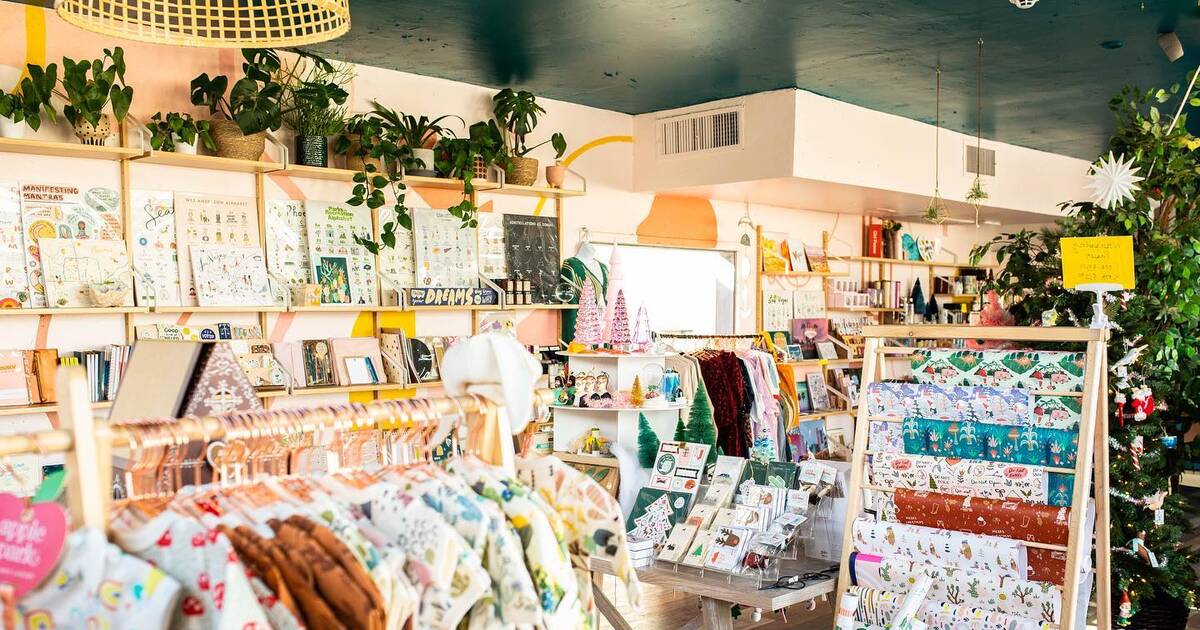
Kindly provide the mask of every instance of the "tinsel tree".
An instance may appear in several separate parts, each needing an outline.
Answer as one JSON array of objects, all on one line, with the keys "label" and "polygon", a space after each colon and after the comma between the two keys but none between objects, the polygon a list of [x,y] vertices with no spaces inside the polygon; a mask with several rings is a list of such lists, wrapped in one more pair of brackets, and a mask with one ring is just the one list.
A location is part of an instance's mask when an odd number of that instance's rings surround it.
[{"label": "tinsel tree", "polygon": [[612,317],[609,325],[607,339],[615,347],[622,347],[630,343],[630,334],[626,304],[623,290],[618,290],[616,298],[612,310]]},{"label": "tinsel tree", "polygon": [[697,385],[689,416],[689,420],[685,432],[686,442],[698,444],[707,444],[711,446],[707,463],[715,463],[717,455],[716,448],[717,430],[713,419],[712,412],[707,394],[703,386]]},{"label": "tinsel tree", "polygon": [[645,394],[641,385],[640,376],[635,375],[630,394],[630,404],[636,408],[641,408],[645,402]]},{"label": "tinsel tree", "polygon": [[643,468],[650,468],[654,465],[654,461],[660,444],[660,440],[650,424],[644,413],[639,413],[638,426],[638,438],[637,438],[639,462]]},{"label": "tinsel tree", "polygon": [[602,325],[600,308],[597,303],[594,289],[591,282],[584,282],[579,301],[579,307],[575,327],[575,342],[587,345],[598,345],[602,343],[601,330]]},{"label": "tinsel tree", "polygon": [[1068,216],[1052,229],[1004,234],[972,252],[975,262],[992,249],[1001,266],[992,287],[1013,303],[1010,309],[1019,324],[1088,325],[1092,317],[1093,294],[1064,289],[1060,270],[1060,237],[1132,235],[1137,286],[1130,291],[1106,297],[1105,312],[1113,323],[1108,350],[1111,373],[1109,377],[1110,490],[1113,600],[1121,606],[1114,619],[1123,626],[1152,627],[1136,616],[1142,604],[1164,593],[1193,607],[1198,578],[1191,568],[1196,557],[1180,545],[1181,536],[1189,530],[1186,499],[1173,492],[1172,481],[1183,468],[1183,436],[1192,424],[1200,401],[1200,283],[1200,177],[1200,139],[1188,133],[1183,109],[1200,94],[1183,94],[1177,84],[1168,89],[1139,90],[1127,87],[1109,103],[1116,117],[1116,130],[1108,145],[1117,163],[1126,165],[1113,174],[1111,157],[1096,167],[1093,177],[1098,202],[1067,202],[1061,206]]}]

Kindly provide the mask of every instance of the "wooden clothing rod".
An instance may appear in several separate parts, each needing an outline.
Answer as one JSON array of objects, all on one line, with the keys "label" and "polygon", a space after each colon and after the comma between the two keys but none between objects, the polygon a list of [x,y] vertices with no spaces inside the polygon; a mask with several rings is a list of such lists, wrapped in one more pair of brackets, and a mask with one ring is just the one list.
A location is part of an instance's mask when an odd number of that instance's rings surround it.
[{"label": "wooden clothing rod", "polygon": [[958,325],[881,325],[864,327],[864,336],[882,338],[940,339],[995,340],[1026,341],[1067,342],[1107,341],[1108,331],[1104,329],[1058,327],[993,327]]}]

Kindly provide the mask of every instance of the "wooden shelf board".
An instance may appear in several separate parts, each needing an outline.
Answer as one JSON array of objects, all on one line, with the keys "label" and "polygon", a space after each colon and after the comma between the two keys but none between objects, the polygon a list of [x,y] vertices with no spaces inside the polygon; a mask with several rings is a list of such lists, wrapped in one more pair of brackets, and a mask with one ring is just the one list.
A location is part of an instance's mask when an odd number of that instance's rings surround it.
[{"label": "wooden shelf board", "polygon": [[564,462],[581,464],[586,465],[593,464],[614,467],[618,466],[618,460],[614,457],[584,455],[562,451],[555,451],[551,454]]},{"label": "wooden shelf board", "polygon": [[[355,176],[359,171],[343,168],[317,167],[298,165],[290,165],[285,169],[278,171],[280,175],[328,181],[353,182]],[[409,175],[404,177],[402,181],[408,186],[424,188],[430,188],[454,190],[463,190],[463,183],[462,179],[456,179]],[[483,180],[473,180],[473,186],[477,191],[494,189],[499,187],[499,183]]]},{"label": "wooden shelf board", "polygon": [[530,305],[506,305],[503,310],[515,311],[538,310],[576,310],[580,307],[574,304],[534,304]]},{"label": "wooden shelf board", "polygon": [[321,386],[286,389],[261,390],[256,393],[261,398],[268,398],[325,394],[335,394],[365,392],[376,392],[415,389],[442,385],[440,381],[435,383],[405,384],[388,383],[339,386]]},{"label": "wooden shelf board", "polygon": [[763,272],[762,276],[766,278],[802,278],[825,277],[849,277],[849,270],[844,271],[816,272]]},{"label": "wooden shelf board", "polygon": [[849,365],[862,362],[863,358],[840,358],[831,360],[813,359],[809,359],[798,361],[793,361],[783,362],[782,365],[801,367],[817,367],[823,363],[828,366],[840,366]]},{"label": "wooden shelf board", "polygon": [[290,307],[290,311],[295,312],[326,312],[330,313],[343,312],[382,312],[389,311],[400,312],[405,310],[403,306],[358,305],[327,304],[318,306],[294,306]]},{"label": "wooden shelf board", "polygon": [[254,313],[283,312],[285,309],[281,306],[164,306],[162,307],[154,307],[151,312],[158,313],[170,313],[174,314],[185,313]]},{"label": "wooden shelf board", "polygon": [[[403,179],[405,185],[420,188],[429,188],[453,190],[463,190],[463,181],[459,179],[406,175]],[[496,182],[489,181],[476,178],[472,182],[474,188],[477,192],[482,191],[489,191],[497,189],[500,185]]]},{"label": "wooden shelf board", "polygon": [[851,312],[872,312],[895,313],[903,312],[903,309],[895,308],[867,307],[831,307],[826,307],[826,311]]},{"label": "wooden shelf board", "polygon": [[[56,411],[58,407],[56,403],[44,404],[0,407],[0,416],[8,416],[29,414],[46,413]],[[112,401],[99,401],[90,404],[93,409],[104,409],[112,406]]]},{"label": "wooden shelf board", "polygon": [[585,196],[586,192],[582,190],[553,188],[549,187],[533,186],[521,186],[509,184],[492,188],[487,191],[497,194],[504,194],[508,195],[553,198],[564,198]]},{"label": "wooden shelf board", "polygon": [[64,308],[0,308],[0,316],[6,315],[13,316],[56,315],[90,315],[113,314],[146,313],[150,311],[149,307],[132,306],[134,307],[86,307]]},{"label": "wooden shelf board", "polygon": [[256,160],[244,160],[205,155],[193,155],[170,152],[156,151],[152,151],[131,158],[134,162],[178,167],[246,173],[264,173],[277,171],[283,168],[282,163]]},{"label": "wooden shelf board", "polygon": [[934,297],[940,302],[959,304],[969,304],[974,302],[979,297],[976,295],[965,294],[963,295],[935,294]]},{"label": "wooden shelf board", "polygon": [[417,306],[407,305],[400,310],[411,311],[500,311],[504,310],[501,306],[497,304],[491,305],[465,305],[443,306]]},{"label": "wooden shelf board", "polygon": [[121,147],[94,146],[65,142],[55,142],[26,139],[0,138],[0,152],[57,157],[91,159],[114,161],[120,161],[141,155],[141,151],[137,149]]},{"label": "wooden shelf board", "polygon": [[857,413],[857,409],[852,409],[848,410],[842,409],[840,410],[826,410],[814,412],[803,413],[796,416],[795,420],[800,421],[825,418],[826,417],[834,415],[853,415]]},{"label": "wooden shelf board", "polygon": [[860,256],[847,256],[843,257],[832,257],[829,259],[838,261],[851,262],[885,264],[903,266],[916,266],[946,268],[961,268],[984,269],[995,267],[993,265],[973,265],[966,263],[947,261],[920,261],[897,259],[884,258]]},{"label": "wooden shelf board", "polygon": [[664,354],[634,353],[619,354],[613,353],[585,353],[560,351],[556,353],[559,356],[574,358],[605,359],[637,358],[644,359],[660,359],[678,355],[674,354]]},{"label": "wooden shelf board", "polygon": [[641,412],[664,411],[678,411],[686,408],[686,405],[678,404],[670,404],[666,406],[621,407],[607,408],[584,407],[561,405],[550,405],[549,408],[557,410],[573,410],[591,412],[605,412],[636,411]]}]

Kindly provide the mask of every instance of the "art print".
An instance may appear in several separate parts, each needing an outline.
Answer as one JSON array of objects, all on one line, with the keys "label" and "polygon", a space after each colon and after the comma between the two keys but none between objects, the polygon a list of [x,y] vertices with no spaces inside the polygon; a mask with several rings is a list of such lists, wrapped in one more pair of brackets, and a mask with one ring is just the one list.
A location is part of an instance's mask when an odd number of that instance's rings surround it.
[{"label": "art print", "polygon": [[312,283],[312,268],[309,261],[309,250],[305,206],[303,201],[293,200],[272,200],[266,206],[266,241],[267,263],[270,274],[289,287]]},{"label": "art print", "polygon": [[[821,290],[795,290],[793,294],[793,308],[792,319],[818,319],[822,320],[826,318],[825,303],[825,293]],[[785,330],[791,326],[784,326]]]},{"label": "art print", "polygon": [[503,218],[507,273],[506,277],[530,282],[533,302],[541,304],[556,303],[556,290],[560,280],[560,258],[558,236],[558,218],[552,217],[505,214]]},{"label": "art print", "polygon": [[496,279],[509,277],[506,259],[504,215],[497,212],[481,212],[478,216],[478,251],[479,271],[484,277]]},{"label": "art print", "polygon": [[[413,287],[415,282],[415,270],[412,231],[401,227],[394,231],[396,240],[394,247],[380,249],[378,260],[380,275],[383,279],[381,284],[385,290],[390,289],[401,290]],[[394,221],[393,209],[385,206],[377,209],[377,217],[376,224],[381,229],[387,222]]]},{"label": "art print", "polygon": [[224,245],[191,245],[191,255],[197,300],[200,306],[268,306],[273,303],[273,299],[263,253],[259,248]]},{"label": "art print", "polygon": [[762,293],[762,304],[763,314],[762,325],[764,330],[790,330],[794,309],[793,300],[793,292],[789,291],[768,290],[764,289]]},{"label": "art print", "polygon": [[[355,236],[367,238],[373,234],[370,210],[365,207],[352,207],[332,202],[306,201],[305,206],[309,252],[317,283],[322,286],[322,303],[373,305],[378,303],[378,291],[375,256],[356,243]],[[346,297],[339,286],[337,291],[327,293],[325,281],[341,282],[345,282]],[[321,269],[335,276],[322,278]],[[345,270],[340,268],[344,262]]]},{"label": "art print", "polygon": [[475,229],[462,227],[461,220],[445,211],[426,208],[413,209],[413,228],[414,258],[416,266],[416,288],[428,288],[475,287],[478,282],[478,272]]},{"label": "art print", "polygon": [[100,187],[84,190],[76,186],[34,183],[21,185],[21,208],[25,264],[30,294],[29,307],[47,307],[47,303],[39,244],[41,238],[122,240],[123,236],[119,193],[114,190]]},{"label": "art print", "polygon": [[256,199],[248,197],[219,196],[190,193],[175,193],[175,206],[176,239],[180,284],[181,301],[184,306],[194,306],[198,304],[193,276],[193,268],[190,258],[192,245],[224,245],[244,247],[260,247]]},{"label": "art print", "polygon": [[808,372],[806,379],[812,404],[813,410],[817,411],[821,411],[830,409],[830,400],[823,372]]},{"label": "art print", "polygon": [[[89,292],[91,287],[105,283],[123,284],[127,289],[130,285],[130,273],[125,241],[119,240],[87,240],[42,238],[39,243],[44,269],[45,295],[50,306],[56,308],[88,307],[93,305]],[[132,291],[128,291],[122,306],[133,306]]]},{"label": "art print", "polygon": [[166,191],[134,190],[131,199],[131,217],[134,242],[132,255],[135,271],[142,280],[138,288],[138,302],[145,305],[164,306],[182,306],[176,237],[176,231],[173,193]]},{"label": "art print", "polygon": [[31,295],[29,288],[29,277],[26,271],[25,253],[21,209],[21,188],[16,182],[0,182],[0,308],[17,308],[30,305]]},{"label": "art print", "polygon": [[320,300],[322,304],[352,304],[352,298],[350,280],[350,264],[345,256],[321,256],[313,261],[316,263],[315,272],[317,283],[320,288]]}]

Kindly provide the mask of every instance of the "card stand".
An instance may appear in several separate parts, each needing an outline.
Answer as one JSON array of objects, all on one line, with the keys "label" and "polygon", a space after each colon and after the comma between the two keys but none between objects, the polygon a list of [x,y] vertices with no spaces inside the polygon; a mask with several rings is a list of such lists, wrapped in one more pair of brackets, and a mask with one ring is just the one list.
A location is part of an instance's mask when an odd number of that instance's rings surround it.
[{"label": "card stand", "polygon": [[267,273],[268,281],[272,296],[272,302],[277,306],[281,306],[286,310],[290,310],[292,305],[292,297],[291,286],[268,270]]},{"label": "card stand", "polygon": [[391,275],[382,273],[377,273],[377,277],[380,281],[381,288],[380,295],[380,306],[389,306],[402,307],[404,303],[405,287]]},{"label": "card stand", "polygon": [[[157,305],[157,295],[154,283],[146,280],[147,276],[135,263],[131,261],[129,267],[133,285],[134,295],[134,304],[140,306]],[[149,304],[142,304],[148,300]]]}]

